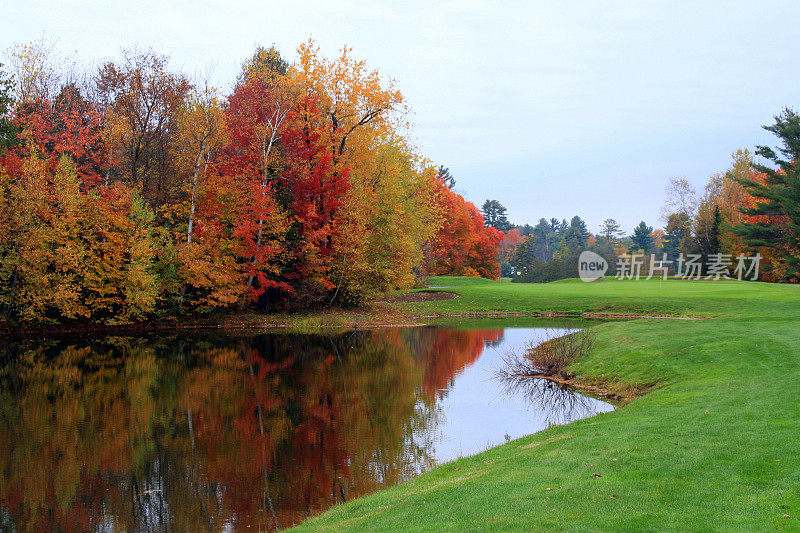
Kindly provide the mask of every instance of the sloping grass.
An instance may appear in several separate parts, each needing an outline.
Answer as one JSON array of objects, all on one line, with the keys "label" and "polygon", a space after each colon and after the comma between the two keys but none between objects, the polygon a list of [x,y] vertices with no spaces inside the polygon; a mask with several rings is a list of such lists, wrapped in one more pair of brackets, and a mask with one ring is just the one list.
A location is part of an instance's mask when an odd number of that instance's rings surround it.
[{"label": "sloping grass", "polygon": [[529,436],[466,459],[447,464],[402,485],[338,506],[300,526],[300,530],[346,531],[515,530],[592,531],[800,531],[800,305],[800,287],[754,283],[657,281],[585,283],[573,280],[542,285],[498,283],[472,279],[436,278],[430,283],[460,293],[461,299],[408,304],[408,312],[441,315],[500,312],[609,312],[716,317],[708,320],[634,320],[596,324],[597,342],[593,353],[571,365],[582,380],[619,392],[649,386],[649,392],[616,411]]}]

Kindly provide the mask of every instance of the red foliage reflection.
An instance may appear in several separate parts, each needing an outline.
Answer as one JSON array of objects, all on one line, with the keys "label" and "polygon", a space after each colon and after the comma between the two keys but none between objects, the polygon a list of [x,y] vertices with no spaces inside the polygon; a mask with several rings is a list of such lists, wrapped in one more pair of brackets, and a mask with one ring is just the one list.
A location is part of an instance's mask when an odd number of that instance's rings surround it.
[{"label": "red foliage reflection", "polygon": [[457,373],[478,359],[485,345],[502,339],[502,330],[477,331],[418,328],[337,335],[273,335],[250,338],[142,339],[129,338],[79,344],[56,342],[13,346],[16,356],[0,370],[0,529],[37,530],[90,530],[111,525],[121,530],[144,529],[210,530],[258,528],[272,530],[292,525],[339,502],[400,482],[431,466],[431,451],[416,443],[413,434],[436,423],[435,417],[419,403],[434,404]]}]

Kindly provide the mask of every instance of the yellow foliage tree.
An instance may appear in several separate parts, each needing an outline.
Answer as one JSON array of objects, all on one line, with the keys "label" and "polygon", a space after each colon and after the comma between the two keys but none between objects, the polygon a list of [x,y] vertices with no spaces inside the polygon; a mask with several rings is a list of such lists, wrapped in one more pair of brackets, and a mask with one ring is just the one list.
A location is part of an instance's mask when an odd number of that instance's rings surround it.
[{"label": "yellow foliage tree", "polygon": [[315,43],[310,40],[298,47],[298,61],[291,76],[319,106],[324,122],[324,139],[333,158],[333,171],[348,176],[349,189],[337,216],[338,233],[334,238],[335,255],[332,278],[336,284],[334,299],[355,303],[372,293],[408,286],[421,259],[423,245],[435,230],[435,218],[430,208],[432,195],[431,181],[418,159],[402,139],[400,132],[406,125],[407,110],[402,94],[396,88],[393,80],[384,81],[376,70],[369,70],[365,62],[354,58],[350,48],[344,47],[339,56],[332,60],[322,57]]}]

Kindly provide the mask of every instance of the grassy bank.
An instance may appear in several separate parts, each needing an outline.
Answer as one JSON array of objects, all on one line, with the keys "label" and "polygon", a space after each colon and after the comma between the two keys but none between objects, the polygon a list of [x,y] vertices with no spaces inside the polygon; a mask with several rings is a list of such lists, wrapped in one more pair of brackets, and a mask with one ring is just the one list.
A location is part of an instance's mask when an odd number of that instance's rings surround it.
[{"label": "grassy bank", "polygon": [[476,315],[506,313],[571,313],[667,314],[685,317],[714,317],[707,320],[635,320],[597,324],[597,344],[591,355],[571,365],[582,381],[620,392],[646,388],[649,392],[614,412],[539,433],[441,467],[404,484],[337,507],[301,525],[300,530],[437,530],[536,529],[594,531],[800,530],[800,366],[800,287],[749,283],[657,281],[584,283],[569,281],[540,285],[524,285],[439,277],[430,284],[462,295],[458,299],[404,304],[399,309],[406,315]]}]

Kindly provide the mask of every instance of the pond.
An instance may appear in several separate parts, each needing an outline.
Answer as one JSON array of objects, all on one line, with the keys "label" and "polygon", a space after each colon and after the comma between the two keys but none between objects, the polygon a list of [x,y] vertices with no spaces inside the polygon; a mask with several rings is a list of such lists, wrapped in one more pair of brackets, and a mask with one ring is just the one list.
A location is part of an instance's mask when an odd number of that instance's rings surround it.
[{"label": "pond", "polygon": [[237,337],[207,333],[171,336],[39,339],[0,343],[0,530],[135,531],[275,530],[295,524],[334,505],[401,482],[440,464],[549,427],[613,409],[610,404],[537,380],[522,390],[507,391],[492,375],[507,351],[521,348],[538,333],[534,328],[462,329],[419,327],[322,334],[272,333]]}]

